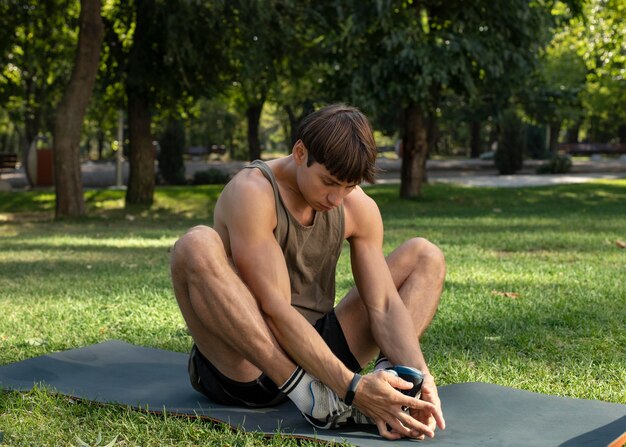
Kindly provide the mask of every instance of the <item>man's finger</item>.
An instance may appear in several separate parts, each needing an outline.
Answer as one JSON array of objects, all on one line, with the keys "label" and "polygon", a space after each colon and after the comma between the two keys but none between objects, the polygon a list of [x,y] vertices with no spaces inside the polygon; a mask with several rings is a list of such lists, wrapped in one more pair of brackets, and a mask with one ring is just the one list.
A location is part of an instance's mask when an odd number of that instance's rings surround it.
[{"label": "man's finger", "polygon": [[[425,398],[429,400],[423,400],[424,402],[428,401],[433,407],[435,411],[429,411],[434,418],[436,422],[436,424],[441,430],[445,430],[446,425],[442,410],[440,401],[436,393],[434,395],[428,396],[422,395],[422,399]],[[423,410],[420,407],[419,410]]]},{"label": "man's finger", "polygon": [[383,421],[378,421],[376,424],[380,435],[385,438],[391,440],[396,440],[401,438],[401,435],[399,433],[391,432],[388,428],[387,424]]},{"label": "man's finger", "polygon": [[395,375],[393,375],[389,373],[388,372],[385,376],[385,377],[390,385],[395,388],[397,389],[406,390],[411,389],[414,385],[410,382],[406,381]]},{"label": "man's finger", "polygon": [[407,429],[407,436],[414,438],[425,435],[431,438],[434,437],[434,427],[430,427],[406,413],[403,412],[398,415],[398,422],[403,428]]},{"label": "man's finger", "polygon": [[439,427],[441,430],[445,430],[446,425],[440,407],[426,401],[419,399],[411,399],[410,402],[404,405],[416,411],[423,416],[420,418],[423,422],[427,422],[429,426],[434,429],[435,426]]}]

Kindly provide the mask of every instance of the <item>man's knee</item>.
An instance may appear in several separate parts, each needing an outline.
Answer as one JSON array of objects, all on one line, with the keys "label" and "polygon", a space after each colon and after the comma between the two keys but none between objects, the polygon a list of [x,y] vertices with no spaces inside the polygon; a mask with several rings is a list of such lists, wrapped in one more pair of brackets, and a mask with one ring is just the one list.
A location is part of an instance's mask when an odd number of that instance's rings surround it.
[{"label": "man's knee", "polygon": [[215,230],[207,226],[200,225],[192,228],[185,233],[175,244],[172,250],[170,263],[170,267],[173,275],[182,274],[187,274],[208,268],[219,258],[224,258],[224,248],[221,238]]},{"label": "man's knee", "polygon": [[435,275],[442,281],[445,277],[446,270],[445,257],[440,248],[436,245],[424,238],[417,237],[406,241],[410,249],[411,257],[416,266],[423,268],[428,268],[429,272]]}]

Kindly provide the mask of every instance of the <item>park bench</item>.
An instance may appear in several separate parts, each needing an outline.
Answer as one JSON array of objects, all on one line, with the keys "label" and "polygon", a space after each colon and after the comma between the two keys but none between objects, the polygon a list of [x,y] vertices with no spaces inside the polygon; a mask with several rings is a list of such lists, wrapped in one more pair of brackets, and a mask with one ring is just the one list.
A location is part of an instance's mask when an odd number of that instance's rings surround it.
[{"label": "park bench", "polygon": [[16,168],[18,157],[16,153],[0,153],[0,176],[3,171],[9,170],[13,170]]},{"label": "park bench", "polygon": [[567,143],[559,145],[558,150],[571,155],[585,155],[589,156],[594,155],[615,155],[626,154],[626,144],[591,143]]}]

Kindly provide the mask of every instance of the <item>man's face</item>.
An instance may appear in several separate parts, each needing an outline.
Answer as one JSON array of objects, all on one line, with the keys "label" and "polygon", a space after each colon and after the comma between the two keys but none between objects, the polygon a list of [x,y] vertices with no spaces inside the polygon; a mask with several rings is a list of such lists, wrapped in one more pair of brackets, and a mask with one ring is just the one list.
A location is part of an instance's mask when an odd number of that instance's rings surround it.
[{"label": "man's face", "polygon": [[357,184],[339,180],[330,173],[323,164],[315,162],[309,166],[301,165],[301,174],[298,178],[298,184],[301,192],[307,202],[317,211],[328,211],[333,208],[340,206],[347,195],[355,188]]}]

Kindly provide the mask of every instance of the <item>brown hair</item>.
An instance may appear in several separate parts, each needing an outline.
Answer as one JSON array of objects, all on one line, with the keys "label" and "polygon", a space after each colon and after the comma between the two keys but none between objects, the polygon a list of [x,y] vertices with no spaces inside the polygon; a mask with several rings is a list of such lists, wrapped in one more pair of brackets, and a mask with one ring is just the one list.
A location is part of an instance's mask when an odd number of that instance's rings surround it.
[{"label": "brown hair", "polygon": [[304,144],[308,151],[307,167],[315,161],[325,166],[331,174],[339,180],[354,183],[364,180],[370,183],[375,183],[377,149],[370,124],[365,115],[356,108],[342,104],[334,104],[325,107],[307,116],[300,125],[297,136]]}]

